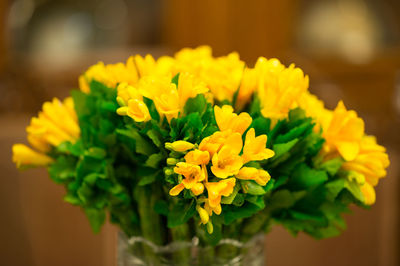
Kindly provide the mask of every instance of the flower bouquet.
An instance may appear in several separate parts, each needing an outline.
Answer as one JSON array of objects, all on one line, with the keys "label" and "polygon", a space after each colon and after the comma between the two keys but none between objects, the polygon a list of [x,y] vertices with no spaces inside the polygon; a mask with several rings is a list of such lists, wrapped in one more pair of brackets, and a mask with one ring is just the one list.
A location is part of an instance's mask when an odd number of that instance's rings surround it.
[{"label": "flower bouquet", "polygon": [[13,160],[20,169],[38,166],[46,167],[53,181],[64,186],[66,190],[64,201],[82,207],[95,233],[100,230],[107,217],[120,228],[122,245],[129,260],[144,264],[193,264],[242,263],[252,265],[246,256],[260,246],[258,234],[269,231],[272,225],[280,224],[293,234],[304,232],[319,239],[338,235],[346,227],[342,214],[348,212],[350,203],[363,207],[375,203],[375,188],[390,162],[383,146],[378,145],[374,137],[365,134],[363,121],[355,111],[347,110],[341,101],[334,110],[325,109],[323,102],[308,91],[309,80],[302,70],[292,65],[286,67],[276,59],[259,58],[253,68],[246,65],[235,52],[223,57],[213,57],[210,48],[205,46],[194,49],[184,48],[173,57],[163,56],[156,60],[151,56],[132,56],[124,63],[106,65],[101,62],[90,67],[79,79],[80,90],[71,91],[71,96],[62,101],[57,99],[43,104],[43,109],[27,128],[28,140],[32,148],[22,144],[13,145]]}]

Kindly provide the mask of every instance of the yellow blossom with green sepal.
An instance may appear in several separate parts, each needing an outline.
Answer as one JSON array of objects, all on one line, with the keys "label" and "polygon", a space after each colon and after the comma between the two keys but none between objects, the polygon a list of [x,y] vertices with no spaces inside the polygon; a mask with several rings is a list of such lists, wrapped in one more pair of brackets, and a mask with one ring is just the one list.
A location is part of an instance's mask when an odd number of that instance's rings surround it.
[{"label": "yellow blossom with green sepal", "polygon": [[264,186],[267,184],[271,177],[268,172],[262,169],[258,169],[253,167],[242,167],[236,175],[235,174],[236,178],[243,180],[254,180],[258,184],[262,186]]},{"label": "yellow blossom with green sepal", "polygon": [[388,156],[384,147],[377,144],[375,137],[371,136],[364,136],[360,143],[360,149],[358,154],[353,160],[344,162],[342,168],[348,171],[353,171],[357,173],[363,177],[363,181],[360,188],[365,200],[365,204],[370,205],[374,203],[376,198],[375,193],[374,187],[378,185],[378,180],[386,176],[386,169],[390,163]]},{"label": "yellow blossom with green sepal", "polygon": [[200,182],[205,180],[205,175],[204,171],[200,166],[187,163],[183,162],[179,162],[174,169],[175,173],[183,175],[185,177],[180,184],[174,187],[170,190],[170,195],[175,196],[179,194],[184,188],[189,189],[193,192],[196,196],[202,193],[204,189],[204,185]]}]

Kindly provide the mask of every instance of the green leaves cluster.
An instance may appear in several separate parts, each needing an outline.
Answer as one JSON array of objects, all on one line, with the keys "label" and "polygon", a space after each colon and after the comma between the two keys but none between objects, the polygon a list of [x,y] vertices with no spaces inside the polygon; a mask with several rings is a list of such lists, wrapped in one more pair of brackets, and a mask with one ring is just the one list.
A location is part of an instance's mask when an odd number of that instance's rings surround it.
[{"label": "green leaves cluster", "polygon": [[275,151],[276,155],[262,165],[269,172],[275,182],[271,192],[265,198],[265,207],[262,211],[266,221],[263,226],[266,231],[272,223],[281,224],[294,234],[304,232],[316,238],[324,238],[338,235],[345,227],[345,223],[342,217],[343,213],[349,212],[348,207],[349,203],[358,201],[349,192],[347,178],[338,172],[343,162],[340,158],[323,162],[319,154],[324,141],[320,133],[314,131],[314,123],[311,118],[306,117],[304,111],[298,108],[290,111],[287,119],[281,120],[272,127],[269,119],[259,116],[252,122],[257,134],[268,134],[268,147]]}]

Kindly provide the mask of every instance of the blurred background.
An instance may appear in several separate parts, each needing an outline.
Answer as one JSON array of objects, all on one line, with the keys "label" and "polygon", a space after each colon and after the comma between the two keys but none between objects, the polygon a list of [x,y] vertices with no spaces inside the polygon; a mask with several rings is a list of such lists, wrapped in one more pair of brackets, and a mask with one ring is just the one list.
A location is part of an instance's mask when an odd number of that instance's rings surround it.
[{"label": "blurred background", "polygon": [[281,228],[276,228],[267,237],[267,265],[343,265],[370,265],[391,266],[400,265],[400,184],[399,180],[400,124],[400,1],[393,0],[191,0],[0,0],[0,213],[0,265],[44,266],[83,265],[115,266],[115,228],[108,223],[99,235],[92,234],[85,216],[79,209],[62,202],[63,189],[50,181],[45,171],[35,170],[19,173],[11,162],[11,144],[17,142],[25,142],[25,127],[29,122],[29,118],[39,110],[43,101],[67,96],[69,90],[78,87],[78,75],[91,65],[100,60],[109,63],[124,61],[132,54],[171,55],[182,47],[206,44],[213,46],[215,56],[234,51],[239,52],[243,60],[252,66],[258,56],[277,57],[286,64],[294,62],[311,76],[310,90],[324,100],[333,109],[341,98],[348,108],[357,110],[360,116],[366,120],[366,131],[377,136],[380,143],[388,147],[391,163],[388,177],[380,183],[377,189],[377,202],[370,210],[356,209],[346,216],[348,228],[340,237],[319,241],[302,234],[294,238]]}]

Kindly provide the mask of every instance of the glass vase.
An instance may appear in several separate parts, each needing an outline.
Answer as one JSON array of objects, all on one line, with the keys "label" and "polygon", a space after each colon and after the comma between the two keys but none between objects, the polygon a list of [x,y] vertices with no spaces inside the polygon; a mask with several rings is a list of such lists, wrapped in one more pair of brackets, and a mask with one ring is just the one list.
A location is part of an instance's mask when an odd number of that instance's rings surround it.
[{"label": "glass vase", "polygon": [[245,243],[232,239],[223,239],[215,246],[203,246],[196,236],[189,242],[172,242],[163,246],[159,246],[141,237],[135,237],[129,238],[123,233],[119,231],[118,238],[118,266],[148,265],[157,266],[176,265],[180,266],[193,265],[204,266],[202,265],[213,266],[228,265],[233,266],[237,265],[250,266],[260,266],[264,265],[264,234],[258,234]]}]

